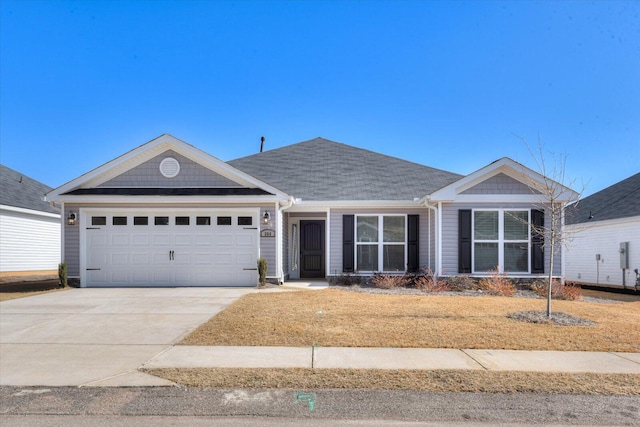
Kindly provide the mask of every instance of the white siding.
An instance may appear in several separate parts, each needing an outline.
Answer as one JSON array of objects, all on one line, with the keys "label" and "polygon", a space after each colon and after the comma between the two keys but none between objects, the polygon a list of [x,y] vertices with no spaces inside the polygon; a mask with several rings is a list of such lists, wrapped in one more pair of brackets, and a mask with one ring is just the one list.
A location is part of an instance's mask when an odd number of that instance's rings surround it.
[{"label": "white siding", "polygon": [[[442,243],[443,247],[442,252],[442,275],[454,275],[458,274],[458,210],[464,209],[538,209],[538,207],[529,204],[516,203],[451,203],[442,205]],[[554,256],[554,275],[561,275],[561,256],[559,252]],[[545,251],[545,273],[549,268],[549,251]]]},{"label": "white siding", "polygon": [[[640,216],[630,218],[573,225],[567,227],[572,236],[572,240],[566,250],[565,257],[566,280],[589,284],[622,287],[622,273],[619,250],[621,242],[629,242],[629,270],[626,270],[626,287],[633,287],[635,283],[635,275],[632,270],[640,267]],[[596,261],[596,254],[600,254],[600,260]]]},{"label": "white siding", "polygon": [[13,272],[36,271],[56,270],[60,261],[60,219],[56,218],[26,213],[0,210],[0,272]]}]

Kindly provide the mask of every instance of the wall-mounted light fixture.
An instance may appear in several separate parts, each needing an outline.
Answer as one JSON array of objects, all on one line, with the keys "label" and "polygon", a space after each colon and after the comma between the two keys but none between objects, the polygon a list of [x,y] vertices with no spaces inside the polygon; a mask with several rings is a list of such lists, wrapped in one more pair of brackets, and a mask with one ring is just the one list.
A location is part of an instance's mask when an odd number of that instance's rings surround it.
[{"label": "wall-mounted light fixture", "polygon": [[265,210],[262,217],[262,220],[264,224],[268,224],[270,221],[270,214],[269,212]]},{"label": "wall-mounted light fixture", "polygon": [[72,226],[76,224],[77,219],[77,215],[74,211],[70,211],[68,217],[68,225]]}]

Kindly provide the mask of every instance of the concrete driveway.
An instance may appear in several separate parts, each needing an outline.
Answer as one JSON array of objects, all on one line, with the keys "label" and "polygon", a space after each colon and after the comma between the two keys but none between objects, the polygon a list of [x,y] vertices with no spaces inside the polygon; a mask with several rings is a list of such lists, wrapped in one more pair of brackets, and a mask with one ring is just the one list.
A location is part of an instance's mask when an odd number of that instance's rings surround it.
[{"label": "concrete driveway", "polygon": [[132,289],[115,288],[111,289],[77,289],[0,302],[0,385],[31,386],[86,386],[170,385],[167,381],[137,371],[138,367],[168,349],[197,327],[241,296],[256,291],[256,288],[204,288]]}]

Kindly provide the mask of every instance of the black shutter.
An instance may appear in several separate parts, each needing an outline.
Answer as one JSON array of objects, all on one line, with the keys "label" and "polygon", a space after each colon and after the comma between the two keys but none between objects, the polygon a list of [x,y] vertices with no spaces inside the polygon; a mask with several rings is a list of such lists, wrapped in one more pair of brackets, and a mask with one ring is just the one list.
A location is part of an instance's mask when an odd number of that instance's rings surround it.
[{"label": "black shutter", "polygon": [[471,232],[472,210],[458,210],[458,230],[459,234],[458,253],[458,273],[471,273],[471,249],[472,239]]},{"label": "black shutter", "polygon": [[532,238],[531,243],[532,250],[531,251],[531,273],[544,273],[544,250],[543,252],[544,244],[544,211],[535,209],[531,209],[531,217],[532,229],[531,234]]},{"label": "black shutter", "polygon": [[419,267],[419,215],[408,215],[408,243],[408,248],[407,272],[416,272]]},{"label": "black shutter", "polygon": [[343,215],[343,272],[354,272],[354,215]]}]

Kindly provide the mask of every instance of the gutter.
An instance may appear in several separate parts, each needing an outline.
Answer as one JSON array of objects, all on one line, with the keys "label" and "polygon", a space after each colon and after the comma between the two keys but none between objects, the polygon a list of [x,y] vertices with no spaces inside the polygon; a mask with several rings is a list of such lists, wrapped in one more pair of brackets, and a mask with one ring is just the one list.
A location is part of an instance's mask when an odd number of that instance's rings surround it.
[{"label": "gutter", "polygon": [[[283,233],[283,221],[282,216],[284,211],[292,207],[296,203],[296,199],[291,195],[288,200],[281,206],[277,207],[278,216],[277,214],[278,227],[279,233]],[[280,240],[277,244],[278,250],[279,270],[279,277],[278,281],[281,286],[284,282],[285,275],[283,267],[284,263],[284,259],[283,242],[281,237]]]},{"label": "gutter", "polygon": [[[438,219],[437,215],[438,211],[437,207],[433,206],[429,204],[429,196],[424,196],[419,202],[420,204],[429,209],[432,210],[435,216],[436,228],[435,232],[436,234],[436,244],[434,245],[436,249],[435,268],[435,272],[433,272],[434,283],[437,283],[437,278],[439,274],[439,270],[438,259],[437,255],[439,250],[438,229],[437,225]],[[429,242],[431,241],[431,222],[429,217],[428,236]],[[428,249],[428,257],[430,263],[431,257],[431,248],[429,243]]]}]

